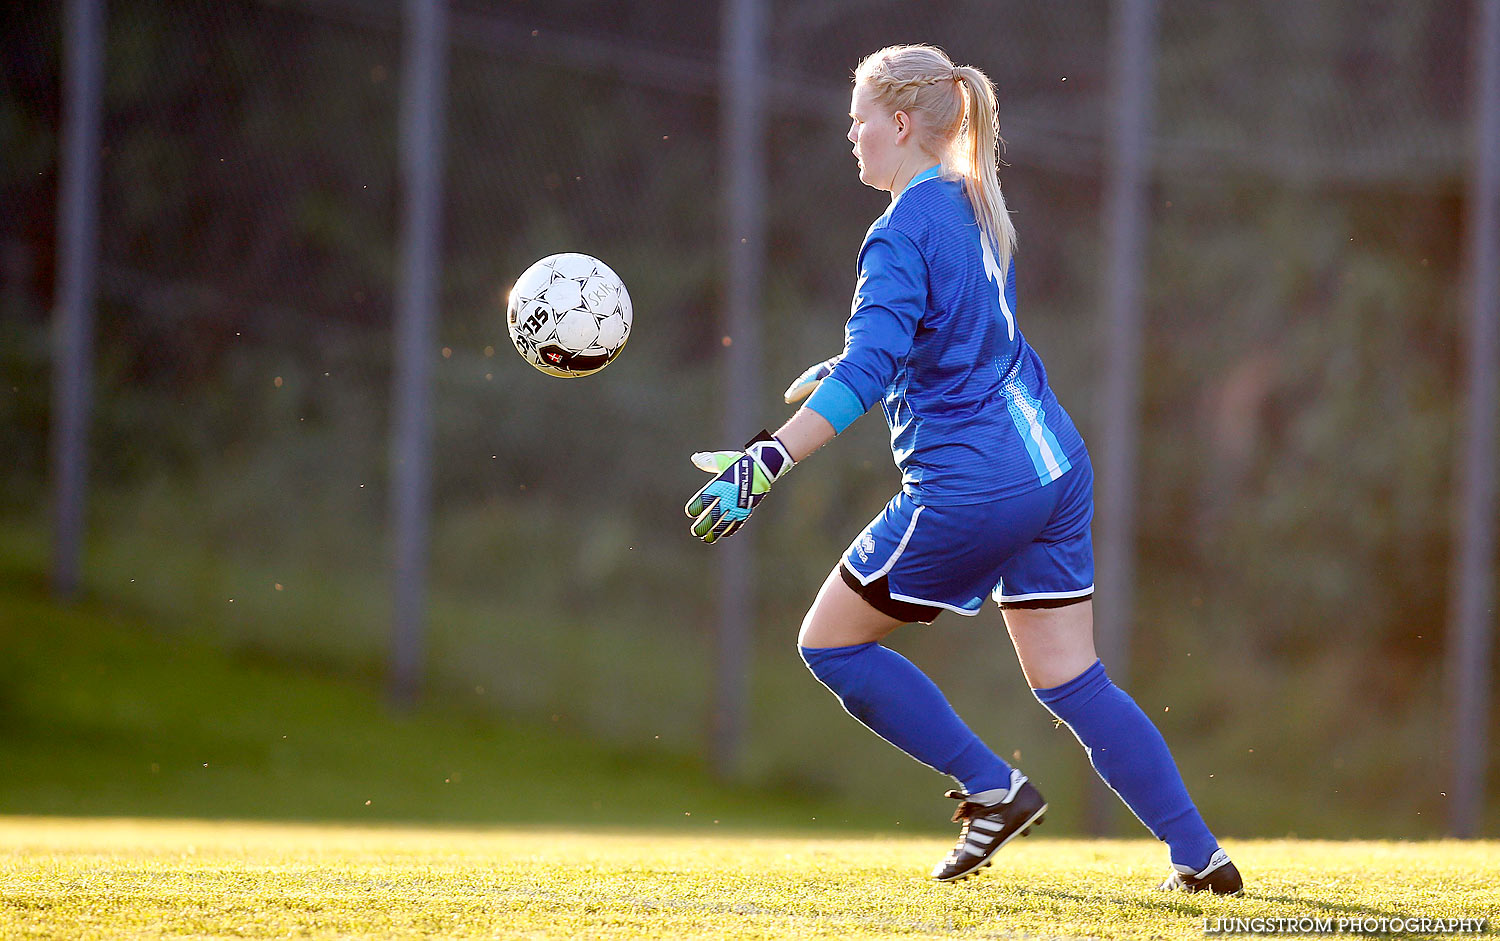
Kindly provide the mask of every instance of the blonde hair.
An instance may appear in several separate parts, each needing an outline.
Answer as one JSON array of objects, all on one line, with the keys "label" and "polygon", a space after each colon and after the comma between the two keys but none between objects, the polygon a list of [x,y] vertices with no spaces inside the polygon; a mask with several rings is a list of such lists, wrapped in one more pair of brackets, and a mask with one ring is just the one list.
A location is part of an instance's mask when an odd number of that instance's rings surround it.
[{"label": "blonde hair", "polygon": [[939,160],[944,177],[962,176],[965,191],[982,232],[996,252],[1002,273],[1007,270],[1018,239],[1008,212],[998,176],[998,149],[1004,144],[998,133],[997,103],[993,84],[981,70],[971,66],[956,66],[943,50],[933,46],[917,44],[886,47],[864,58],[855,69],[855,83],[867,83],[873,90],[875,100],[891,112],[903,111],[914,117],[918,146]]}]

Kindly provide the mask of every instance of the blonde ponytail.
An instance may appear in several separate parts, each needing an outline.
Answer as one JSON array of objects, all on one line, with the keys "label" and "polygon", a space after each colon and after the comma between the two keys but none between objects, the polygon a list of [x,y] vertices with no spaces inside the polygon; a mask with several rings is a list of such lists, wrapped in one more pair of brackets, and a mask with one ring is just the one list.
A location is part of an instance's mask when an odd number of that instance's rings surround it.
[{"label": "blonde ponytail", "polygon": [[967,91],[961,150],[967,164],[964,170],[966,192],[982,231],[995,249],[1001,272],[1007,271],[1016,246],[1017,234],[1007,208],[998,176],[998,148],[1001,142],[998,132],[997,108],[993,85],[983,72],[971,66],[954,67],[954,77]]},{"label": "blonde ponytail", "polygon": [[964,187],[982,234],[993,249],[1002,272],[1007,271],[1017,243],[1016,231],[1008,212],[998,176],[999,136],[996,98],[993,84],[983,72],[971,66],[956,66],[940,48],[922,44],[887,47],[862,59],[855,71],[855,82],[870,84],[878,101],[891,111],[904,111],[918,119],[917,130],[923,149],[940,161],[944,177],[963,176]]}]

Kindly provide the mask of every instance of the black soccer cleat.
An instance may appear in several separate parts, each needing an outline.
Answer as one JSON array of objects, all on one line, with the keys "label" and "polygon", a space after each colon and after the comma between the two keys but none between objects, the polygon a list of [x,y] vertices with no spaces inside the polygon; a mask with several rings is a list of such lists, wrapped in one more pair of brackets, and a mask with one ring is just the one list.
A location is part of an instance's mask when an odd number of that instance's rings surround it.
[{"label": "black soccer cleat", "polygon": [[1019,770],[1012,769],[1011,788],[992,790],[973,795],[951,790],[944,795],[962,801],[953,816],[953,821],[963,823],[958,841],[952,852],[933,869],[931,878],[946,882],[962,880],[988,864],[995,852],[1016,836],[1028,834],[1030,828],[1041,823],[1048,805],[1040,793]]},{"label": "black soccer cleat", "polygon": [[1207,866],[1197,873],[1176,866],[1166,879],[1157,887],[1159,891],[1208,892],[1219,895],[1237,896],[1243,893],[1243,881],[1241,875],[1224,850],[1220,848],[1215,850]]}]

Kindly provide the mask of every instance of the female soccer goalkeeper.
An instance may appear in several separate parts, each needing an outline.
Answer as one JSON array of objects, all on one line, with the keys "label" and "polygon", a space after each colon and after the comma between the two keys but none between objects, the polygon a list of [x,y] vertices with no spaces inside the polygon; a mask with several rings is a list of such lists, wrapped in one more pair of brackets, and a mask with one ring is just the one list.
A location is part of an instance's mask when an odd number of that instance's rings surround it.
[{"label": "female soccer goalkeeper", "polygon": [[1242,879],[1196,810],[1161,734],[1133,700],[1110,680],[1095,653],[1092,635],[1092,470],[1083,441],[1047,383],[1044,367],[1017,327],[1013,228],[997,177],[997,118],[993,85],[979,69],[955,64],[938,48],[915,45],[886,48],[862,60],[855,73],[849,136],[863,184],[891,193],[891,205],[870,227],[858,256],[859,273],[843,354],[809,370],[786,392],[789,403],[811,392],[805,405],[773,436],[763,432],[743,450],[695,453],[693,462],[716,476],[687,503],[693,533],[709,543],[737,531],[776,480],[880,401],[890,428],[893,456],[904,477],[901,491],[853,542],[823,585],[801,625],[800,651],[809,668],[860,722],[912,757],[957,779],[959,840],[931,874],[937,880],[960,880],[987,863],[998,848],[1040,821],[1048,805],[1035,787],[970,731],[926,674],[880,641],[905,622],[931,623],[944,609],[973,616],[990,593],[1000,604],[1024,674],[1042,704],[1071,728],[1102,778],[1170,851],[1172,871],[1160,888],[1238,894]]}]

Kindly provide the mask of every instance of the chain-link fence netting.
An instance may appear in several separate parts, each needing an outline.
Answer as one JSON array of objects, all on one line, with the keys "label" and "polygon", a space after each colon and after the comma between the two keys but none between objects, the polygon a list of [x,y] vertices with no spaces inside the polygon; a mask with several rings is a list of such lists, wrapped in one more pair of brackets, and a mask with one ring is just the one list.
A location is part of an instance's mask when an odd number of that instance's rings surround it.
[{"label": "chain-link fence netting", "polygon": [[[1163,0],[1156,34],[1134,694],[1165,731],[1204,814],[1231,834],[1429,835],[1443,825],[1440,778],[1414,788],[1404,768],[1444,766],[1442,680],[1461,327],[1469,2],[1328,0],[1213,5]],[[686,535],[681,503],[700,484],[687,454],[719,445],[723,358],[717,5],[469,2],[452,7],[434,481],[428,688],[469,705],[595,737],[625,753],[699,751],[712,698],[714,554]],[[97,352],[86,583],[96,594],[213,635],[235,650],[379,675],[388,647],[387,449],[397,255],[400,5],[376,0],[112,2],[108,5]],[[1098,377],[1109,359],[1099,316],[1110,4],[857,2],[773,3],[769,12],[769,230],[760,411],[775,424],[785,381],[840,347],[858,244],[884,197],[858,184],[845,135],[850,73],[861,55],[895,42],[932,41],[997,80],[1008,166],[1001,173],[1020,235],[1021,324],[1086,437],[1097,431]],[[760,574],[747,780],[859,795],[894,821],[927,802],[932,779],[851,722],[795,658],[797,621],[841,549],[897,486],[879,419],[867,417],[790,479],[750,527]],[[48,308],[53,291],[61,57],[55,5],[20,3],[0,14],[0,305],[2,526],[12,546],[45,539]],[[631,344],[607,371],[579,382],[546,378],[516,357],[503,327],[504,292],[530,262],[559,250],[596,254],[623,276],[636,306]],[[1088,777],[1073,741],[1031,700],[995,610],[897,637],[985,736],[1052,781],[1061,807]],[[1304,800],[1265,804],[1293,780]]]}]

